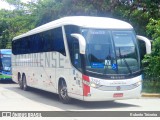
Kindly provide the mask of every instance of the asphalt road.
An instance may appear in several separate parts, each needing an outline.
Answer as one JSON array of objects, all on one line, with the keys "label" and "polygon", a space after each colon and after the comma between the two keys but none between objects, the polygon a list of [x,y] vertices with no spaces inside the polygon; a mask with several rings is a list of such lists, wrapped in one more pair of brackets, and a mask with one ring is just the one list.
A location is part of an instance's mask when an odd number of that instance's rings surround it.
[{"label": "asphalt road", "polygon": [[10,83],[11,82],[7,83],[0,83],[0,111],[160,111],[160,98],[146,98],[142,97],[138,99],[118,100],[111,102],[85,102],[77,100],[73,100],[71,104],[64,104],[59,101],[58,95],[51,93],[35,89],[31,89],[30,91],[24,91],[19,88],[18,84]]}]

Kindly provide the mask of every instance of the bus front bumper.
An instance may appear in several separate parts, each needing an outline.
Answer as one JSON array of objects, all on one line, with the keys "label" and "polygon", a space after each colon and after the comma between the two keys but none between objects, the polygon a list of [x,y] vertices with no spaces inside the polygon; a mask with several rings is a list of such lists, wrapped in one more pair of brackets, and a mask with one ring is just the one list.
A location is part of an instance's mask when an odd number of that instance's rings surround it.
[{"label": "bus front bumper", "polygon": [[114,100],[127,99],[140,98],[141,95],[142,85],[139,86],[135,88],[130,90],[120,91],[104,91],[93,88],[91,88],[91,93],[88,94],[88,96],[84,96],[83,100],[86,101],[107,101]]}]

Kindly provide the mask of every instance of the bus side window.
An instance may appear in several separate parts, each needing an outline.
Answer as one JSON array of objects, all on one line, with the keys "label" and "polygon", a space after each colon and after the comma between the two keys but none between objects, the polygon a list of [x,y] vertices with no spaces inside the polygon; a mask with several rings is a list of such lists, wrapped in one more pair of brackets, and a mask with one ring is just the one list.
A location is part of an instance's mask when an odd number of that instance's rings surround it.
[{"label": "bus side window", "polygon": [[65,49],[63,36],[62,32],[62,28],[60,27],[58,28],[56,28],[52,30],[52,32],[53,38],[52,36],[53,41],[52,39],[53,43],[52,41],[53,46],[53,50],[58,52],[65,56],[66,56],[66,52]]}]

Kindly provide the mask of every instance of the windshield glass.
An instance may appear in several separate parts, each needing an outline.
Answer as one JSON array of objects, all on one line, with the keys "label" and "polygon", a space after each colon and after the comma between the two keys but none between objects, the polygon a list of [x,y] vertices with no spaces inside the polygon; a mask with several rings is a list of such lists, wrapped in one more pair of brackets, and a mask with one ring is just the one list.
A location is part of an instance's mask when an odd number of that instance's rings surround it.
[{"label": "windshield glass", "polygon": [[2,69],[6,71],[10,71],[11,67],[11,57],[1,57],[2,63]]},{"label": "windshield glass", "polygon": [[117,62],[118,70],[119,70],[119,74],[126,74],[134,72],[139,71],[140,67],[138,54],[135,41],[135,38],[132,32],[130,31],[114,31],[113,33],[112,31],[113,37],[113,38],[115,46]]},{"label": "windshield glass", "polygon": [[132,74],[135,72],[140,71],[140,64],[138,50],[136,42],[136,39],[133,31],[123,31],[125,30],[118,31],[114,30],[94,29],[89,29],[83,28],[82,30],[81,28],[82,34],[86,40],[87,45],[86,50],[86,56],[85,54],[86,59],[86,63],[85,67],[86,71],[94,74],[111,75],[121,75]]}]

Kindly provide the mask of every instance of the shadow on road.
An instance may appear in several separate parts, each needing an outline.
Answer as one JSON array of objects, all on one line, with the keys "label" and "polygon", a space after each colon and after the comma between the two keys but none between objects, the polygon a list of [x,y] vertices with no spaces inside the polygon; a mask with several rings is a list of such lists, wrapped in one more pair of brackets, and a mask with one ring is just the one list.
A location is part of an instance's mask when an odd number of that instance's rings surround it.
[{"label": "shadow on road", "polygon": [[6,79],[8,80],[0,80],[0,84],[15,84],[15,82],[14,82],[10,79]]},{"label": "shadow on road", "polygon": [[137,107],[141,107],[133,104],[130,104],[122,103],[114,101],[95,102],[86,102],[78,100],[73,99],[71,103],[72,104],[64,104],[59,101],[59,98],[57,94],[55,94],[41,90],[32,88],[31,87],[29,91],[24,91],[20,89],[18,85],[15,87],[3,87],[6,89],[13,91],[22,96],[33,101],[37,101],[36,102],[51,106],[56,107],[63,110],[67,111],[88,110],[92,111],[93,110],[108,110],[112,110],[112,108],[120,108]]}]

